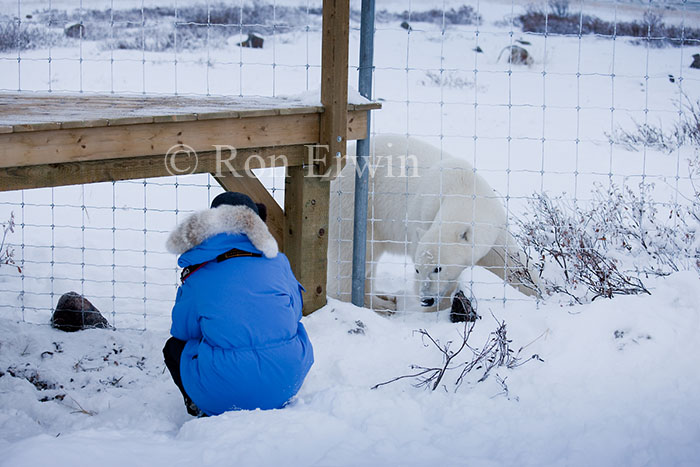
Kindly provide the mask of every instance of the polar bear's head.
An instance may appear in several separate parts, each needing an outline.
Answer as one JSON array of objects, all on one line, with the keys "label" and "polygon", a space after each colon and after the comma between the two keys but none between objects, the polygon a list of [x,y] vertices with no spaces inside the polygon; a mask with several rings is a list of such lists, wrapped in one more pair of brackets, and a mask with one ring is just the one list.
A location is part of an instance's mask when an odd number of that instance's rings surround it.
[{"label": "polar bear's head", "polygon": [[466,226],[462,224],[442,224],[442,226],[434,225],[429,229],[419,231],[414,258],[415,271],[416,275],[415,288],[422,307],[428,307],[432,308],[439,305],[441,300],[448,299],[458,285],[459,276],[466,267],[475,261],[471,231],[471,226]]}]

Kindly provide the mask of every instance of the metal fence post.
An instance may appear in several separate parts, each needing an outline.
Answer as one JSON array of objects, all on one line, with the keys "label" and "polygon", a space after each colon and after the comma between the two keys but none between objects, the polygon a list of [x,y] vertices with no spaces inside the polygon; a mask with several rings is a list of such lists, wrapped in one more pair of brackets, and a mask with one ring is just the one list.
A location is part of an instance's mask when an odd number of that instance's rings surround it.
[{"label": "metal fence post", "polygon": [[[357,141],[357,162],[355,178],[354,212],[353,253],[352,278],[352,303],[359,307],[364,305],[366,265],[367,210],[368,206],[368,172],[367,168],[369,156],[371,113],[368,113],[367,124],[367,139]],[[375,0],[362,0],[360,44],[359,77],[359,93],[366,98],[371,100],[372,92],[375,10]]]}]

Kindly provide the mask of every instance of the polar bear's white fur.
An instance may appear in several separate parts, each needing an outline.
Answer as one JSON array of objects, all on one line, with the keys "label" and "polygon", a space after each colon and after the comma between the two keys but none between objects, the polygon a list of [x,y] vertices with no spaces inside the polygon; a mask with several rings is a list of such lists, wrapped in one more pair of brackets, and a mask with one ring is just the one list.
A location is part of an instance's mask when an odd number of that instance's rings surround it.
[{"label": "polar bear's white fur", "polygon": [[[533,290],[520,282],[523,264],[527,264],[526,258],[507,230],[506,215],[499,197],[467,161],[455,158],[422,141],[398,135],[380,135],[372,140],[370,183],[367,257],[368,261],[368,277],[375,277],[377,259],[385,252],[409,256],[415,263],[415,294],[427,311],[447,307],[463,270],[474,265],[483,266],[528,295],[534,294]],[[351,279],[354,183],[356,169],[353,157],[349,157],[348,162],[338,178],[331,185],[330,222],[328,264],[328,294],[333,297],[350,300]],[[395,309],[396,297],[374,295],[371,302],[374,308]],[[375,290],[369,278],[366,282],[366,305],[370,304],[370,293]],[[354,156],[354,147],[347,152]]]}]

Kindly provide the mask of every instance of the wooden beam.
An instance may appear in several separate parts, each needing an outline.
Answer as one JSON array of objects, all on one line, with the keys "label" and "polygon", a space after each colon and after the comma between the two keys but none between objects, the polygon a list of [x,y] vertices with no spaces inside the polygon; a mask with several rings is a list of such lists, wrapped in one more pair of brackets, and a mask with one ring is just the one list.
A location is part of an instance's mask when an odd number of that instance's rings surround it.
[{"label": "wooden beam", "polygon": [[[174,145],[181,144],[187,145],[199,153],[213,152],[214,145],[227,145],[242,149],[311,144],[318,144],[318,136],[320,127],[319,114],[300,114],[269,117],[254,117],[243,119],[224,119],[208,121],[182,121],[95,128],[81,128],[0,134],[0,168],[110,160],[115,159],[132,159],[136,156],[156,155],[162,158]],[[348,111],[347,120],[348,139],[363,139],[366,135],[367,110]]]},{"label": "wooden beam", "polygon": [[[347,124],[346,133],[346,138],[348,141],[365,139],[367,136],[367,129],[368,111],[351,111],[347,113],[346,126]],[[344,153],[347,152],[346,146],[344,143],[342,149]]]},{"label": "wooden beam", "polygon": [[[170,176],[172,175],[172,164],[184,170],[180,175],[195,173],[214,173],[219,170],[230,171],[229,167],[219,161],[229,159],[230,154],[223,152],[220,156],[215,152],[198,153],[196,167],[192,159],[183,154],[177,159],[166,161],[162,155],[93,161],[0,168],[0,191],[60,186],[110,181]],[[228,161],[233,169],[240,172],[245,170],[246,166],[251,169],[265,167],[302,166],[308,154],[308,148],[302,145],[237,150],[235,159]]]},{"label": "wooden beam", "polygon": [[266,223],[271,233],[275,238],[281,250],[284,248],[284,228],[285,222],[284,213],[282,209],[255,175],[245,171],[240,171],[237,177],[231,173],[212,174],[222,187],[228,191],[241,192],[246,194],[257,203],[264,203],[267,209],[267,218]]},{"label": "wooden beam", "polygon": [[318,113],[295,115],[279,115],[272,117],[256,117],[241,119],[138,124],[108,127],[37,131],[5,134],[0,134],[0,167],[7,167],[124,158],[128,157],[167,154],[174,146],[185,145],[198,152],[215,150],[215,145],[230,146],[239,149],[316,143],[318,139],[319,119]]},{"label": "wooden beam", "polygon": [[320,144],[328,146],[328,152],[324,160],[319,167],[319,172],[330,180],[336,177],[342,167],[346,153],[347,133],[347,110],[348,63],[349,17],[350,13],[349,0],[323,0],[323,7],[321,91],[321,102],[324,107],[324,112],[321,117]]},{"label": "wooden beam", "polygon": [[289,259],[293,272],[305,289],[303,313],[306,315],[326,305],[326,287],[330,183],[318,177],[307,177],[308,167],[287,167],[287,176],[285,180],[285,217],[286,221],[284,235],[285,253]]}]

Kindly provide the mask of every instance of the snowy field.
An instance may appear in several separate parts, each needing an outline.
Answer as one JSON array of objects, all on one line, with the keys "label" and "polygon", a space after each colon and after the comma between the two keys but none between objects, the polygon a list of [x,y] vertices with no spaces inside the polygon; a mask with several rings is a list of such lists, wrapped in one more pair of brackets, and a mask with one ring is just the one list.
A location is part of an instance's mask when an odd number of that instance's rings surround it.
[{"label": "snowy field", "polygon": [[[468,380],[454,393],[455,371],[445,377],[445,387],[432,392],[413,387],[408,379],[372,390],[370,386],[410,372],[409,365],[441,365],[441,356],[434,348],[426,347],[413,331],[422,327],[441,340],[459,340],[460,325],[450,323],[446,315],[410,315],[404,319],[385,319],[369,310],[334,301],[304,320],[314,345],[316,362],[298,396],[284,410],[227,413],[214,418],[194,419],[184,412],[180,395],[164,368],[160,350],[168,332],[163,330],[141,332],[92,330],[70,335],[41,326],[0,319],[0,364],[54,386],[40,391],[23,377],[2,376],[0,385],[0,465],[11,467],[45,465],[76,466],[154,466],[314,465],[325,466],[384,465],[643,466],[696,466],[700,457],[698,338],[700,331],[700,290],[696,273],[689,272],[655,282],[652,297],[623,297],[573,309],[520,303],[491,310],[498,319],[506,321],[514,349],[527,345],[526,356],[537,353],[544,362],[532,361],[514,370],[499,369],[483,382]],[[486,314],[470,339],[480,346],[497,323]],[[496,378],[506,379],[507,394]]]},{"label": "snowy field", "polygon": [[[482,317],[468,342],[480,347],[503,320],[514,350],[541,357],[515,369],[497,368],[483,383],[476,372],[455,392],[456,369],[446,374],[444,387],[432,392],[403,380],[372,390],[374,385],[411,372],[409,365],[440,366],[441,354],[414,332],[423,328],[440,341],[459,340],[463,325],[450,323],[446,312],[423,314],[408,300],[404,311],[390,318],[336,301],[305,319],[317,360],[298,396],[284,410],[229,413],[205,420],[188,417],[161,358],[179,273],[164,246],[167,234],[184,213],[204,208],[221,189],[205,175],[0,193],[0,222],[14,212],[19,228],[8,237],[23,272],[0,266],[0,466],[59,465],[349,465],[699,465],[700,457],[699,383],[700,295],[697,272],[682,272],[646,281],[652,296],[621,297],[571,307],[557,296],[537,304],[477,268],[464,274],[463,281],[478,300]],[[450,25],[443,31],[439,22],[412,22],[410,34],[395,21],[377,23],[374,91],[384,108],[373,114],[373,133],[393,132],[421,137],[472,163],[502,197],[512,219],[521,215],[532,193],[562,194],[585,204],[595,183],[631,186],[652,181],[654,203],[682,203],[691,192],[687,163],[694,150],[686,146],[670,154],[652,149],[636,151],[609,142],[608,134],[642,121],[668,128],[678,121],[682,92],[694,100],[700,98],[700,71],[687,67],[700,46],[649,48],[626,38],[527,35],[505,20],[524,11],[526,2],[471,2],[483,19],[481,25]],[[90,92],[280,96],[316,89],[320,78],[320,16],[308,15],[301,24],[269,34],[263,49],[240,49],[236,33],[217,47],[158,51],[118,49],[106,41],[77,41],[52,48],[0,52],[0,91]],[[45,325],[59,296],[70,289],[86,294],[118,331],[93,330],[67,335]],[[573,2],[571,8],[609,20],[640,20],[647,7],[631,3]],[[386,289],[410,295],[412,267],[402,258],[389,258],[380,269]],[[533,58],[532,65],[510,65],[498,52],[520,39]],[[47,6],[45,1],[0,1],[4,14],[31,14]],[[699,13],[676,6],[663,14],[668,23],[700,25]],[[269,171],[261,174],[277,200],[283,201],[283,172]],[[412,10],[460,7],[464,2],[410,1]],[[397,12],[409,9],[409,0],[379,0],[377,8]],[[357,65],[360,23],[352,22],[350,59]],[[107,9],[111,1],[83,1],[83,8]],[[275,4],[316,7],[320,2],[285,0]],[[59,0],[52,8],[77,9],[78,1]],[[141,1],[115,2],[115,8],[141,8]],[[357,81],[356,69],[351,68],[350,83]],[[164,0],[144,6],[175,4]]]}]

